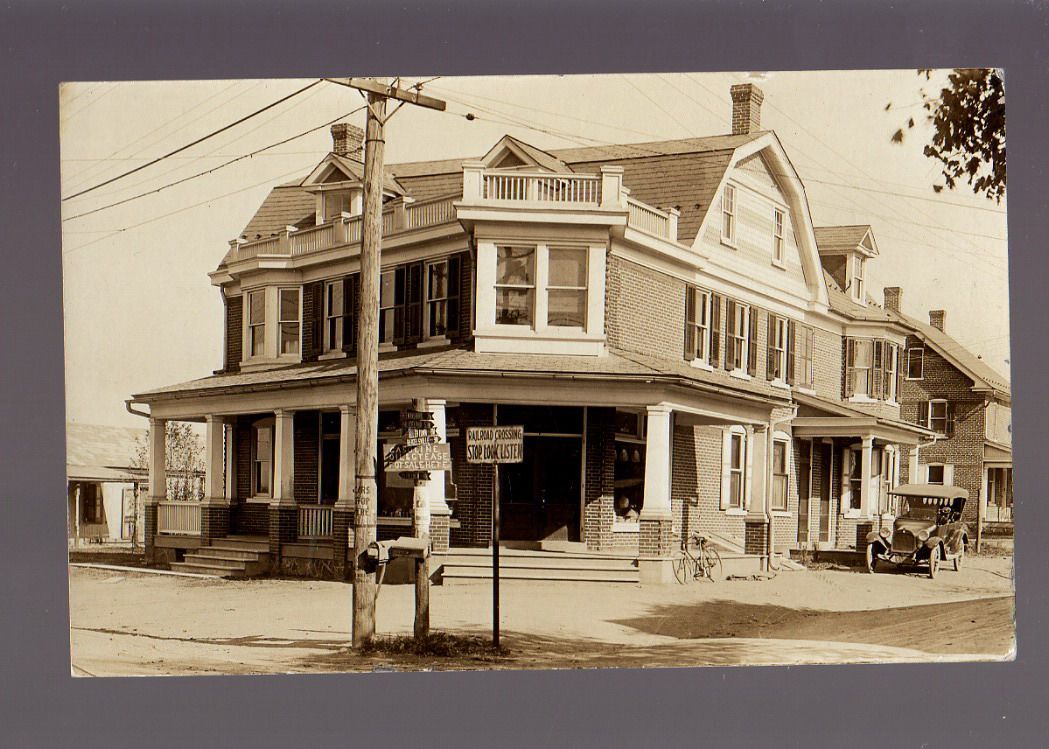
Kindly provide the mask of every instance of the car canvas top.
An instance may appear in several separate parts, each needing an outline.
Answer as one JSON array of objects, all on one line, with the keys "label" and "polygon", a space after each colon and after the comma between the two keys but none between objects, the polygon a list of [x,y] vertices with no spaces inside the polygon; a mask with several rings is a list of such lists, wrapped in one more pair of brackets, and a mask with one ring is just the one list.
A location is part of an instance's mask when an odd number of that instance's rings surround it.
[{"label": "car canvas top", "polygon": [[905,497],[916,497],[941,500],[968,499],[968,493],[965,489],[954,486],[947,486],[932,484],[904,484],[890,490],[888,494]]}]

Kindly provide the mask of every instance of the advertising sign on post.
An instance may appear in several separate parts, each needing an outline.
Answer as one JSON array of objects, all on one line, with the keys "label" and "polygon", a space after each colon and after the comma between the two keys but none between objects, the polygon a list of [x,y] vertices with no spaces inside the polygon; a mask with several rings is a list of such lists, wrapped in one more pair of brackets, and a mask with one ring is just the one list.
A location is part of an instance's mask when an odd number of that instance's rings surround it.
[{"label": "advertising sign on post", "polygon": [[521,463],[523,459],[524,428],[520,425],[513,426],[496,426],[468,427],[467,432],[467,463],[493,464],[492,535],[493,557],[493,645],[499,648],[499,542],[500,530],[499,507],[499,463]]}]

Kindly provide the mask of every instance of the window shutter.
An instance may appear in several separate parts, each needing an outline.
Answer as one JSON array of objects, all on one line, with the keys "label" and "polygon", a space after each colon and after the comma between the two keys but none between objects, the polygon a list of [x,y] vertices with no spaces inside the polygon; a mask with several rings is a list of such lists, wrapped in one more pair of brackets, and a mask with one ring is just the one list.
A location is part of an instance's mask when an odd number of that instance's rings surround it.
[{"label": "window shutter", "polygon": [[359,315],[359,274],[355,273],[343,278],[343,290],[344,310],[346,314],[343,325],[343,351],[350,355],[356,351],[357,339],[357,322]]},{"label": "window shutter", "polygon": [[422,339],[423,304],[422,298],[423,292],[423,264],[419,262],[407,266],[405,273],[405,343],[416,343]]},{"label": "window shutter", "polygon": [[719,359],[721,351],[721,333],[720,329],[721,315],[721,296],[716,294],[711,294],[711,332],[710,363],[714,368],[720,364]]},{"label": "window shutter", "polygon": [[796,324],[793,320],[789,320],[787,324],[787,359],[786,380],[789,385],[795,384],[796,378],[796,350],[798,345],[797,338],[797,329]]},{"label": "window shutter", "polygon": [[855,341],[852,338],[846,339],[846,374],[844,388],[845,386],[845,397],[850,399],[854,394],[853,373],[855,358]]},{"label": "window shutter", "polygon": [[950,402],[945,403],[946,417],[946,421],[945,432],[948,439],[954,435],[956,422],[954,404]]},{"label": "window shutter", "polygon": [[758,333],[760,310],[755,307],[751,307],[749,317],[747,373],[752,377],[757,375],[758,349],[758,342],[759,338]]},{"label": "window shutter", "polygon": [[929,468],[928,464],[920,464],[918,467],[918,483],[927,483],[929,476]]},{"label": "window shutter", "polygon": [[453,339],[459,337],[461,324],[461,282],[462,264],[460,255],[454,255],[448,258],[448,291],[447,314],[447,335]]},{"label": "window shutter", "polygon": [[745,434],[744,439],[744,460],[745,470],[744,489],[743,506],[745,510],[749,510],[751,506],[753,478],[753,459],[752,455],[753,441],[753,432],[748,430]]},{"label": "window shutter", "polygon": [[398,345],[404,344],[406,340],[406,305],[407,301],[406,286],[407,266],[402,265],[397,267],[394,272],[395,301],[394,306],[394,325],[393,344]]},{"label": "window shutter", "polygon": [[720,509],[724,510],[730,508],[731,466],[731,432],[726,427],[723,431],[722,461]]},{"label": "window shutter", "polygon": [[918,423],[928,429],[929,425],[930,405],[929,401],[921,401],[919,404],[919,408]]},{"label": "window shutter", "polygon": [[725,347],[725,369],[730,371],[736,368],[734,345],[736,325],[736,316],[738,312],[737,306],[734,300],[728,299],[726,303],[726,324]]},{"label": "window shutter", "polygon": [[776,352],[775,353],[776,333],[776,316],[771,313],[767,315],[767,340],[766,353],[767,357],[766,368],[766,379],[771,380],[775,379]]},{"label": "window shutter", "polygon": [[884,350],[882,341],[874,341],[873,346],[873,357],[869,380],[869,389],[868,396],[873,398],[882,399],[883,368],[884,366]]},{"label": "window shutter", "polygon": [[696,301],[696,288],[686,285],[685,306],[684,357],[685,361],[690,361],[694,358],[696,350],[695,331],[693,323],[695,319]]},{"label": "window shutter", "polygon": [[943,468],[944,484],[946,486],[954,486],[954,468],[953,464],[945,464]]},{"label": "window shutter", "polygon": [[[310,322],[311,332],[311,339],[308,354],[310,360],[316,360],[323,350],[323,339],[325,303],[324,295],[325,291],[325,284],[322,280],[308,286],[307,291],[312,297],[312,313]],[[307,350],[304,345],[304,361],[306,358]]]}]

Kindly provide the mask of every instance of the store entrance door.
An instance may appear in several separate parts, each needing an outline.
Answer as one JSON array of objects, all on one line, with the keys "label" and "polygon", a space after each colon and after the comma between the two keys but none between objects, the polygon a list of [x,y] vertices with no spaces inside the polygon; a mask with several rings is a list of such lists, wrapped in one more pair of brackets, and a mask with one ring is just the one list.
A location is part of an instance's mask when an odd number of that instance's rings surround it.
[{"label": "store entrance door", "polygon": [[501,538],[508,541],[538,541],[546,539],[580,541],[580,508],[582,460],[582,438],[573,436],[526,436],[524,442],[524,461],[519,464],[504,464],[499,466]]}]

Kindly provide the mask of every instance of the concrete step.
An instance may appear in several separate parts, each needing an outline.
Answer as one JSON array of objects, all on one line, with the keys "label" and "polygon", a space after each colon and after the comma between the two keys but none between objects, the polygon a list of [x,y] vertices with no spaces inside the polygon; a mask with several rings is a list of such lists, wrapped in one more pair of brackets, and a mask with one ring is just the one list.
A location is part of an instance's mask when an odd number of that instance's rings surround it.
[{"label": "concrete step", "polygon": [[234,549],[264,553],[269,553],[269,542],[267,538],[263,537],[239,536],[228,536],[220,539],[215,539],[211,542],[213,547],[219,547],[227,549]]},{"label": "concrete step", "polygon": [[176,562],[169,565],[173,571],[186,572],[225,578],[241,578],[248,577],[247,573],[243,568],[239,569],[233,569],[206,564],[193,562]]},{"label": "concrete step", "polygon": [[[574,569],[519,568],[504,569],[500,567],[500,580],[560,581],[639,584],[639,576],[637,571]],[[454,584],[466,582],[492,581],[492,568],[467,567],[445,567],[440,574],[443,584]]]},{"label": "concrete step", "polygon": [[208,566],[225,568],[230,569],[246,569],[248,562],[242,559],[226,558],[212,555],[208,556],[195,553],[186,553],[184,559],[185,563],[199,564]]},{"label": "concrete step", "polygon": [[[500,568],[528,567],[552,569],[637,569],[634,560],[630,558],[600,558],[578,557],[561,558],[539,557],[511,556],[500,554]],[[476,555],[452,555],[433,558],[433,563],[446,566],[479,567],[492,567],[492,557]]]},{"label": "concrete step", "polygon": [[254,562],[259,560],[262,557],[268,556],[268,552],[262,552],[247,550],[235,547],[220,546],[217,543],[210,546],[198,548],[194,553],[201,556],[205,556],[230,559],[237,559]]}]

